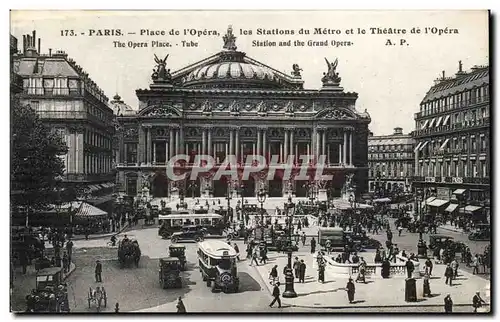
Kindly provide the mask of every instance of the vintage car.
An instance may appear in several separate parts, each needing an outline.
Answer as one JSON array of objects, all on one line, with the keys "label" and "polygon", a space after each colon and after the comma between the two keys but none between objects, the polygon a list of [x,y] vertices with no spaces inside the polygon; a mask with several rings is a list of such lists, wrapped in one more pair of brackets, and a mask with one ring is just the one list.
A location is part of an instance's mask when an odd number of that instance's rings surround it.
[{"label": "vintage car", "polygon": [[491,228],[489,224],[478,224],[475,231],[470,233],[468,237],[469,240],[474,241],[489,241],[491,238]]},{"label": "vintage car", "polygon": [[27,307],[27,311],[32,312],[60,312],[69,311],[69,307],[66,291],[66,297],[63,291],[64,287],[61,285],[62,277],[62,269],[58,267],[41,269],[36,276],[36,288],[32,290],[31,294],[26,296]]},{"label": "vintage car", "polygon": [[132,240],[124,239],[119,241],[118,248],[118,257],[121,269],[126,266],[130,266],[133,262],[137,268],[141,257],[141,251],[137,240]]},{"label": "vintage car", "polygon": [[173,244],[169,246],[169,256],[172,257],[177,258],[179,259],[180,267],[181,270],[186,270],[186,260],[185,251],[186,249],[184,245],[177,244]]},{"label": "vintage car", "polygon": [[438,234],[433,234],[429,235],[429,249],[434,250],[438,250],[441,248],[450,249],[452,252],[457,253],[461,252],[466,246],[464,243],[460,242],[455,242],[453,237],[451,236],[444,235]]},{"label": "vintage car", "polygon": [[195,225],[191,226],[187,226],[183,227],[182,231],[173,233],[171,236],[171,241],[174,245],[180,241],[192,241],[199,242],[204,240],[205,233],[204,229],[199,226],[193,226]]},{"label": "vintage car", "polygon": [[339,227],[320,227],[318,230],[318,242],[320,246],[325,247],[327,242],[330,241],[330,245],[331,249],[344,249],[345,246],[348,246],[350,251],[356,251],[358,252],[363,250],[363,246],[362,242],[358,236],[346,231]]},{"label": "vintage car", "polygon": [[236,260],[237,254],[233,247],[226,243],[220,240],[210,240],[198,243],[198,253],[199,267],[202,278],[206,283],[207,286],[212,288],[212,292],[222,291],[226,293],[236,293],[239,289],[239,279],[237,275],[237,267]]},{"label": "vintage car", "polygon": [[163,289],[168,288],[182,288],[182,281],[180,275],[180,262],[178,258],[174,257],[168,257],[166,258],[161,258],[159,261],[159,281],[160,285]]}]

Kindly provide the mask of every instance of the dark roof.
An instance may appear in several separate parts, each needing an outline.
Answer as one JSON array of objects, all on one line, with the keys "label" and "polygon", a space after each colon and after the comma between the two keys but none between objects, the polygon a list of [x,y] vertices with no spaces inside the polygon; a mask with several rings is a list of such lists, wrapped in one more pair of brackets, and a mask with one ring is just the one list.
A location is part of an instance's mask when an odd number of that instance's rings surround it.
[{"label": "dark roof", "polygon": [[452,94],[462,92],[466,90],[481,86],[485,84],[489,84],[489,66],[483,66],[485,67],[476,68],[471,72],[466,74],[460,75],[457,77],[447,80],[442,81],[439,83],[431,87],[422,101],[422,104],[432,100],[448,96]]},{"label": "dark roof", "polygon": [[[79,77],[78,73],[75,71],[65,59],[58,58],[42,59],[38,60],[35,58],[24,58],[19,60],[18,71],[17,73],[22,76],[40,75],[41,76],[50,76]],[[38,65],[39,70],[37,72],[34,68]]]}]

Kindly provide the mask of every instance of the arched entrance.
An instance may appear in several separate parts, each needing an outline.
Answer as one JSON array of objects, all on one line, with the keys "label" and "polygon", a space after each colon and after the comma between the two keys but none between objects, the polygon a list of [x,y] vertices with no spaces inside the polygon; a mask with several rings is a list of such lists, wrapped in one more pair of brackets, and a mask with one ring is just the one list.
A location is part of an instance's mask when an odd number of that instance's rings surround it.
[{"label": "arched entrance", "polygon": [[282,179],[283,175],[281,172],[277,171],[276,172],[272,181],[271,179],[268,184],[268,193],[269,197],[282,197],[283,195],[283,181]]},{"label": "arched entrance", "polygon": [[387,185],[387,191],[390,192],[392,191],[392,186],[390,182],[388,182]]},{"label": "arched entrance", "polygon": [[188,197],[196,198],[201,196],[200,190],[201,184],[200,179],[198,176],[197,179],[193,181],[189,180],[186,185],[186,197],[190,198]]},{"label": "arched entrance", "polygon": [[168,177],[162,172],[158,172],[155,176],[152,183],[152,195],[153,197],[158,198],[168,197],[169,192],[168,185]]},{"label": "arched entrance", "polygon": [[251,175],[248,180],[243,181],[243,197],[254,197],[255,195],[255,181],[253,177]]},{"label": "arched entrance", "polygon": [[126,192],[128,196],[136,196],[137,194],[137,182],[138,178],[137,173],[133,172],[131,172],[126,174]]},{"label": "arched entrance", "polygon": [[224,197],[228,196],[227,195],[227,191],[228,187],[227,182],[227,177],[223,176],[218,180],[214,180],[213,183],[213,196],[217,198]]}]

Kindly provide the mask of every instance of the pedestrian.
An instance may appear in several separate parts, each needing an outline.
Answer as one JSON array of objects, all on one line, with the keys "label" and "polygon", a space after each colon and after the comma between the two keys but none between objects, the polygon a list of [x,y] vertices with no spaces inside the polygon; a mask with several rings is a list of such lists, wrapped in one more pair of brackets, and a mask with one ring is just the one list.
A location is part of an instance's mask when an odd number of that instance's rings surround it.
[{"label": "pedestrian", "polygon": [[486,304],[486,303],[480,296],[480,292],[476,292],[472,300],[473,303],[472,304],[474,309],[474,313],[476,313],[478,308],[482,307],[482,304]]},{"label": "pedestrian", "polygon": [[302,242],[302,246],[305,246],[306,242],[306,237],[305,232],[302,232],[301,240]]},{"label": "pedestrian", "polygon": [[325,262],[322,258],[321,262],[319,262],[318,267],[318,281],[322,283],[326,282],[325,281]]},{"label": "pedestrian", "polygon": [[449,285],[452,286],[453,276],[454,275],[453,270],[450,265],[451,264],[448,264],[445,270],[445,278],[446,276],[445,284],[448,284],[449,281]]},{"label": "pedestrian", "polygon": [[478,272],[479,259],[478,261],[478,255],[476,254],[473,259],[471,265],[473,268],[472,274],[478,274],[479,270]]},{"label": "pedestrian", "polygon": [[375,254],[374,261],[376,263],[381,263],[382,261],[382,259],[381,254],[379,249],[377,249]]},{"label": "pedestrian", "polygon": [[259,254],[258,253],[258,247],[256,246],[254,246],[251,258],[250,267],[255,261],[256,266],[259,266],[259,264],[257,260]]},{"label": "pedestrian", "polygon": [[115,311],[114,309],[115,313],[119,313],[119,305],[118,301],[115,305]]},{"label": "pedestrian", "polygon": [[316,239],[315,241],[314,236],[311,240],[311,254],[314,254],[316,247]]},{"label": "pedestrian", "polygon": [[452,313],[453,309],[453,302],[451,298],[450,294],[446,294],[448,295],[444,298],[444,305],[445,313]]},{"label": "pedestrian", "polygon": [[301,260],[300,266],[299,269],[299,282],[305,283],[305,279],[306,265],[304,262],[304,260]]},{"label": "pedestrian", "polygon": [[454,260],[450,263],[450,265],[453,270],[453,277],[455,280],[458,276],[458,269],[459,265],[456,259],[452,259]]},{"label": "pedestrian", "polygon": [[272,285],[274,285],[277,281],[278,283],[278,270],[277,272],[278,265],[275,265],[271,270],[269,276],[271,286]]},{"label": "pedestrian", "polygon": [[412,275],[414,270],[414,266],[413,261],[408,259],[406,262],[405,267],[406,265],[407,277],[408,279],[412,278]]},{"label": "pedestrian", "polygon": [[68,256],[68,261],[71,262],[72,260],[72,255],[73,243],[71,239],[70,238],[66,244],[66,249]]},{"label": "pedestrian", "polygon": [[328,255],[332,254],[331,253],[331,241],[329,240],[327,240],[325,244],[326,250]]},{"label": "pedestrian", "polygon": [[400,238],[403,230],[403,227],[400,225],[399,224],[398,231],[399,235],[398,235]]},{"label": "pedestrian", "polygon": [[352,304],[354,300],[355,290],[355,285],[352,279],[353,278],[349,278],[349,280],[346,286],[346,289],[348,297],[349,303]]},{"label": "pedestrian", "polygon": [[359,271],[358,275],[356,279],[356,282],[362,282],[366,284],[365,273],[366,275],[366,263],[362,257],[361,258],[358,267],[358,271]]},{"label": "pedestrian", "polygon": [[429,296],[429,297],[431,296],[430,283],[430,277],[428,273],[425,273],[423,279],[423,297]]},{"label": "pedestrian", "polygon": [[269,306],[272,307],[273,307],[274,303],[276,303],[277,302],[279,306],[277,307],[280,308],[281,308],[280,290],[279,288],[280,284],[278,281],[274,286],[272,296],[273,294],[273,299]]},{"label": "pedestrian", "polygon": [[68,254],[65,252],[64,252],[62,260],[63,264],[63,269],[64,273],[67,273],[69,270],[69,265]]},{"label": "pedestrian", "polygon": [[431,277],[432,275],[433,264],[432,261],[429,259],[431,258],[427,258],[426,262],[425,263],[426,268],[428,268],[429,274]]},{"label": "pedestrian", "polygon": [[186,309],[181,297],[179,297],[178,300],[178,302],[176,306],[177,309],[177,313],[186,313]]},{"label": "pedestrian", "polygon": [[298,280],[299,276],[300,268],[300,264],[301,264],[298,258],[299,257],[295,257],[295,260],[293,266],[294,271],[295,275],[295,279],[296,277]]},{"label": "pedestrian", "polygon": [[239,248],[237,244],[235,242],[234,245],[234,249],[237,255],[236,257],[238,261],[240,261]]},{"label": "pedestrian", "polygon": [[260,263],[266,264],[267,262],[267,248],[265,244],[261,244],[259,248],[260,250]]},{"label": "pedestrian", "polygon": [[102,265],[100,261],[98,260],[96,260],[95,274],[95,278],[96,282],[102,282],[102,275],[101,277],[102,271]]}]

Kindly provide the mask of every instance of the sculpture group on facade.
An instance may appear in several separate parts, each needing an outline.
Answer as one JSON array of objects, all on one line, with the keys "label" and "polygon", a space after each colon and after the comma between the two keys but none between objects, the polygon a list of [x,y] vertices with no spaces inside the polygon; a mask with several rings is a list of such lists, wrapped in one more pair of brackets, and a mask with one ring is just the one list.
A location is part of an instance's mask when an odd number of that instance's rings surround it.
[{"label": "sculpture group on facade", "polygon": [[172,77],[170,73],[170,69],[167,69],[166,64],[166,62],[169,56],[167,53],[167,55],[164,59],[160,59],[155,55],[154,54],[155,59],[155,63],[157,64],[155,69],[153,69],[152,79],[155,81],[169,81],[173,78]]},{"label": "sculpture group on facade", "polygon": [[224,44],[223,47],[224,49],[234,51],[238,48],[237,47],[235,44],[236,38],[233,33],[232,26],[230,25],[227,30],[226,34],[223,37]]},{"label": "sculpture group on facade", "polygon": [[323,84],[326,85],[339,84],[341,80],[341,76],[340,78],[338,72],[336,72],[336,68],[338,65],[338,58],[335,59],[333,63],[330,63],[326,57],[325,56],[325,60],[327,64],[328,70],[324,75],[322,79]]},{"label": "sculpture group on facade", "polygon": [[297,77],[301,77],[301,73],[300,73],[303,69],[300,68],[298,64],[293,64],[292,69],[292,76]]}]

